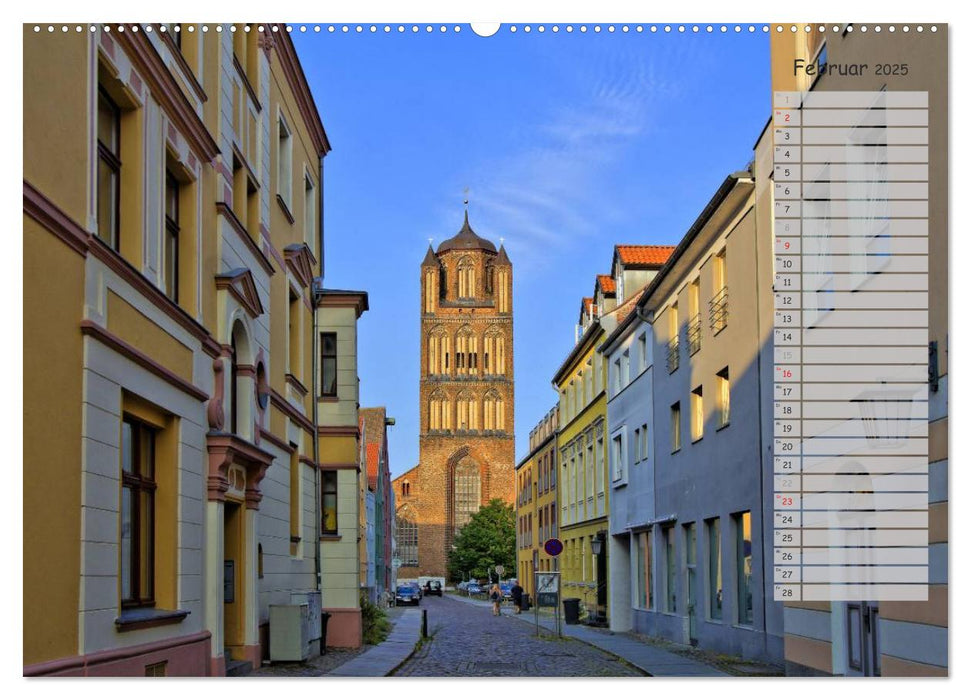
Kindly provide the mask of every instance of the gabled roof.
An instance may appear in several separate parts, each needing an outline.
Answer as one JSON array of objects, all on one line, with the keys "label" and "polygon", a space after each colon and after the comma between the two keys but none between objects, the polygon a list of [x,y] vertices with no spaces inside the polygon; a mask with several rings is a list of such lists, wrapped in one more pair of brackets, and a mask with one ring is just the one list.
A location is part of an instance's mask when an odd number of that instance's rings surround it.
[{"label": "gabled roof", "polygon": [[659,245],[615,245],[615,263],[618,258],[623,265],[631,267],[661,267],[675,250],[675,246]]},{"label": "gabled roof", "polygon": [[598,274],[595,286],[599,285],[602,292],[608,296],[616,296],[616,284],[614,279],[610,275],[604,274]]}]

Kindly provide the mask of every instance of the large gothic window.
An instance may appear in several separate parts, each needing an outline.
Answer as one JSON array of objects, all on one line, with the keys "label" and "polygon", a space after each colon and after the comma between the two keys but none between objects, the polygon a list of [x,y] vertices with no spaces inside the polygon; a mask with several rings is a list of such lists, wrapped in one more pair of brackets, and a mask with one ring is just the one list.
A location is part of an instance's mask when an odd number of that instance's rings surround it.
[{"label": "large gothic window", "polygon": [[453,521],[456,534],[470,520],[472,515],[479,510],[481,499],[481,486],[478,466],[472,458],[464,457],[456,467],[454,476]]},{"label": "large gothic window", "polygon": [[418,567],[418,528],[417,523],[409,507],[405,506],[398,510],[396,517],[396,535],[398,556],[401,561],[401,565],[405,567]]}]

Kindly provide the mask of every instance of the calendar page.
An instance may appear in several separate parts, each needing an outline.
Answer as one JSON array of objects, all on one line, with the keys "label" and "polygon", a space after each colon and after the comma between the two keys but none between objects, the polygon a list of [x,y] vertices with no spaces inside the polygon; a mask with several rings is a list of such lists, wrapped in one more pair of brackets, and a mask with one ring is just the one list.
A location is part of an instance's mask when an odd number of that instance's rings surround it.
[{"label": "calendar page", "polygon": [[545,16],[443,7],[436,17],[404,3],[379,17],[363,8],[257,8],[248,23],[241,8],[210,10],[216,22],[70,22],[25,18],[16,32],[22,44],[23,459],[23,509],[23,677],[46,676],[554,678],[948,677],[954,649],[950,589],[951,491],[950,374],[950,287],[963,271],[950,263],[951,192],[964,203],[950,137],[961,134],[953,26],[945,22],[746,22],[740,9],[718,9],[716,21],[648,21],[651,8],[621,12],[609,4]]}]

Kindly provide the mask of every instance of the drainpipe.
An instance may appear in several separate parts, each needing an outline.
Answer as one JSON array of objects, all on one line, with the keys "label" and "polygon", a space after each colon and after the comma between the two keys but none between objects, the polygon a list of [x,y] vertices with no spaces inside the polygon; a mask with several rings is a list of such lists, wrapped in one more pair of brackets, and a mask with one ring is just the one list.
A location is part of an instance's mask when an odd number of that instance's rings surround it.
[{"label": "drainpipe", "polygon": [[[652,361],[652,373],[651,382],[652,394],[650,398],[651,402],[651,419],[652,423],[650,436],[654,449],[653,454],[657,456],[656,443],[655,444],[657,432],[654,428],[654,424],[657,419],[655,414],[654,395],[654,388],[653,367],[655,363]],[[655,458],[652,463],[653,464],[652,477],[652,494],[653,506],[652,521],[656,519],[658,511],[657,504],[657,461]],[[640,304],[636,304],[634,308],[635,314],[639,320],[651,326],[652,333],[651,338],[651,343],[653,348],[654,331],[653,330],[653,312],[650,316],[644,316],[642,308]],[[653,525],[652,528],[651,536],[653,540]]]},{"label": "drainpipe", "polygon": [[759,396],[758,400],[760,468],[759,481],[760,517],[761,531],[760,535],[762,559],[762,580],[763,636],[763,656],[768,658],[768,627],[766,593],[767,589],[765,572],[767,571],[766,561],[764,484],[765,472],[764,467],[765,451],[762,447],[764,443],[763,420],[762,377],[761,306],[762,300],[760,282],[758,229],[756,235],[755,260],[757,350],[757,376]]},{"label": "drainpipe", "polygon": [[[312,402],[313,434],[312,433],[313,458],[315,466],[314,475],[315,492],[314,499],[314,509],[315,515],[314,538],[315,585],[321,600],[321,629],[323,633],[322,574],[320,547],[320,520],[321,522],[319,447],[317,383],[318,364],[317,353],[317,340],[318,336],[316,311],[319,288],[318,281],[322,282],[322,278],[315,278],[312,282],[311,292],[313,320],[312,327]],[[324,634],[321,633],[319,654],[323,655],[325,651],[325,645]]]}]

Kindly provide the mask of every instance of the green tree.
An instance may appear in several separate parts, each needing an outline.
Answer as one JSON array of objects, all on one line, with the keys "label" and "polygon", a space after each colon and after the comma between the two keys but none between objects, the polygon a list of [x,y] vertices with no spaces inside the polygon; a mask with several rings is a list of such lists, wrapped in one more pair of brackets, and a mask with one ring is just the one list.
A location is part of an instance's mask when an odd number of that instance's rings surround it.
[{"label": "green tree", "polygon": [[505,568],[506,576],[511,576],[516,569],[515,535],[515,512],[512,506],[499,499],[493,499],[489,504],[481,508],[459,532],[456,536],[449,557],[449,575],[452,580],[462,580],[466,573],[475,578],[485,578],[490,568],[500,564]]}]

